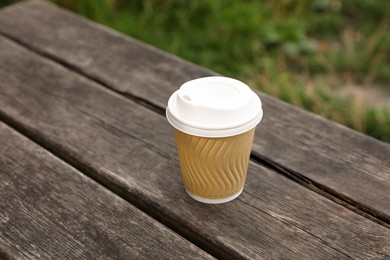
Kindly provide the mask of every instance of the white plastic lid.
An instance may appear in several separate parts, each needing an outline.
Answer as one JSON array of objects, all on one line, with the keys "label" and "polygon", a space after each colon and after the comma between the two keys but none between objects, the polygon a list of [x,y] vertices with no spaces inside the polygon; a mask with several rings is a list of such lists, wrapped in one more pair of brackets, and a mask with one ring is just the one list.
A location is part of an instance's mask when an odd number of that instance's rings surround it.
[{"label": "white plastic lid", "polygon": [[173,93],[169,99],[166,114],[167,118],[171,125],[181,131],[192,135],[206,137],[223,137],[237,135],[248,131],[257,125],[261,121],[263,114],[260,98],[244,83],[231,78],[217,76],[201,78],[189,81],[183,84],[180,89]]}]

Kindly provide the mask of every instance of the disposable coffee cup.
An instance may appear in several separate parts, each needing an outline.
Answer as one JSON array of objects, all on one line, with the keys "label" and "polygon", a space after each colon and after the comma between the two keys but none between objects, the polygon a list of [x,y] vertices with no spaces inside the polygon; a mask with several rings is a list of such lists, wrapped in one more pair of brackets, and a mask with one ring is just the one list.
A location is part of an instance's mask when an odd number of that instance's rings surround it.
[{"label": "disposable coffee cup", "polygon": [[262,119],[263,114],[261,100],[246,84],[231,78],[215,76],[196,79],[186,82],[175,92],[170,97],[166,112],[167,119],[174,128],[177,149],[184,186],[189,196],[198,201],[205,203],[215,204],[228,202],[239,196],[243,190],[247,173],[249,159],[256,127]]}]

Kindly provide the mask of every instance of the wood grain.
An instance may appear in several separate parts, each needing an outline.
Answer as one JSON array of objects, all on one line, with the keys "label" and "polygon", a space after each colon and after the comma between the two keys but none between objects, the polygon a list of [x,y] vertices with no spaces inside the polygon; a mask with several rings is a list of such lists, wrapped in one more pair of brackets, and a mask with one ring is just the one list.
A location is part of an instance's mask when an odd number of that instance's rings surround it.
[{"label": "wood grain", "polygon": [[250,163],[246,187],[239,199],[224,205],[204,205],[193,200],[186,195],[182,184],[172,129],[163,117],[53,62],[26,50],[5,39],[0,37],[0,77],[2,81],[0,88],[0,117],[4,120],[48,149],[120,195],[155,218],[219,258],[306,258],[311,259],[348,258],[386,258],[390,251],[390,230],[367,219],[255,163]]},{"label": "wood grain", "polygon": [[[212,72],[196,66],[99,25],[49,4],[37,1],[33,1],[9,7],[0,12],[0,32],[38,52],[53,59],[138,102],[160,112],[165,108],[169,95],[187,80],[212,74]],[[253,148],[253,156],[258,160],[282,169],[294,178],[305,180],[302,184],[309,188],[316,187],[390,224],[390,146],[364,135],[263,94],[259,93],[264,105],[265,116],[257,131]]]},{"label": "wood grain", "polygon": [[197,258],[212,259],[212,257],[151,218],[130,204],[101,186],[18,133],[0,122],[0,259],[2,254],[10,258],[25,259],[116,259],[161,258],[169,259],[184,258],[188,259]]}]

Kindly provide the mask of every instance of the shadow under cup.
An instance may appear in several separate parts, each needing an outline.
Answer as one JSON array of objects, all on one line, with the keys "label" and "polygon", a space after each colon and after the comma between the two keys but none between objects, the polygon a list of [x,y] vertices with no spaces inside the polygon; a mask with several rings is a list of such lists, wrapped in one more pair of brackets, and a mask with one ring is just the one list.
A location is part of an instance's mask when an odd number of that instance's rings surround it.
[{"label": "shadow under cup", "polygon": [[196,200],[208,203],[221,203],[229,201],[239,196],[243,189],[247,173],[248,166],[255,130],[254,128],[239,135],[217,138],[213,138],[201,137],[188,134],[175,129],[176,144],[178,153],[183,180],[187,193]]}]

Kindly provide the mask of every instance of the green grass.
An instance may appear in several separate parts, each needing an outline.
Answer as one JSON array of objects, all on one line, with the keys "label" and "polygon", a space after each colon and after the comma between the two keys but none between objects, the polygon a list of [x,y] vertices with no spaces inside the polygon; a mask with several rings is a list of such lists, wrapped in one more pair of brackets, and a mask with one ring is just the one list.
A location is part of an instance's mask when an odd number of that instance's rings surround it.
[{"label": "green grass", "polygon": [[390,91],[390,1],[356,0],[281,0],[277,1],[269,0],[260,1],[252,0],[233,1],[225,0],[196,0],[192,1],[176,0],[146,0],[142,1],[108,0],[55,0],[56,3],[115,29],[227,76],[237,78],[265,92],[363,132],[386,142],[390,142],[390,112],[386,109],[371,107],[358,100],[336,94],[336,90],[349,82],[369,87],[374,84]]}]

